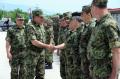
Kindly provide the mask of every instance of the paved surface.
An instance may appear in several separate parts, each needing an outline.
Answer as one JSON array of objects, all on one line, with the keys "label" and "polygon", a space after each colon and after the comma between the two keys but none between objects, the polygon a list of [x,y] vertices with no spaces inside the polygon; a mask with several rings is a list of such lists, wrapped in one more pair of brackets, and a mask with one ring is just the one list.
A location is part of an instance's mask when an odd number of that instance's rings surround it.
[{"label": "paved surface", "polygon": [[[0,32],[0,79],[10,79],[10,68],[6,54],[5,45],[5,40],[6,32]],[[59,65],[59,57],[55,54],[53,55],[54,57],[53,69],[51,69],[45,70],[46,74],[45,72],[45,79],[62,79],[60,78]]]}]

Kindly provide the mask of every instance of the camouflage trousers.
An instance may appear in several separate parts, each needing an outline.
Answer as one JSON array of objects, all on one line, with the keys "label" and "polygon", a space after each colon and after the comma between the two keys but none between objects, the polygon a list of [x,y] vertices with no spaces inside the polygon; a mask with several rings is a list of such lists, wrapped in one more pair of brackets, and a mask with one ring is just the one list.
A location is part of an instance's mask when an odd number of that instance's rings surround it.
[{"label": "camouflage trousers", "polygon": [[82,77],[81,70],[81,66],[80,68],[81,63],[81,59],[79,55],[79,52],[74,50],[68,50],[66,53],[66,61],[67,59],[66,68],[66,79],[83,79]]},{"label": "camouflage trousers", "polygon": [[45,71],[45,52],[42,51],[40,52],[29,50],[26,51],[29,53],[27,57],[26,58],[26,65],[27,75],[26,79],[35,79],[33,78],[38,79],[44,79]]},{"label": "camouflage trousers", "polygon": [[80,68],[81,66],[81,70],[82,78],[80,79],[91,79],[89,69],[90,62],[89,61],[87,58],[87,56],[85,52],[84,53],[80,55],[81,60],[81,64]]},{"label": "camouflage trousers", "polygon": [[60,74],[62,78],[62,79],[66,79],[66,59],[65,50],[61,50],[60,53]]},{"label": "camouflage trousers", "polygon": [[52,63],[53,61],[53,53],[47,50],[45,50],[45,62],[48,63]]},{"label": "camouflage trousers", "polygon": [[13,51],[12,54],[12,60],[10,61],[9,62],[11,69],[11,79],[26,79],[26,75],[25,62],[25,53],[27,52],[23,51],[21,52],[17,51]]}]

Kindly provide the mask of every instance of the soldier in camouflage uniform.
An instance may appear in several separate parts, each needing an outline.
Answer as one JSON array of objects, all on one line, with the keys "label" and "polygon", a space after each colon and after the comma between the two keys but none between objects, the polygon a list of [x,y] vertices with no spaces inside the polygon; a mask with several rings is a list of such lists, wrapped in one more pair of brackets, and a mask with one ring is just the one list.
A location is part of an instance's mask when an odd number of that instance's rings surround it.
[{"label": "soldier in camouflage uniform", "polygon": [[[54,47],[57,48],[61,49],[64,48],[65,49],[65,57],[66,55],[65,60],[66,60],[65,63],[66,61],[65,65],[66,79],[80,79],[80,71],[81,73],[80,68],[80,63],[79,52],[79,48],[78,44],[79,44],[78,42],[79,34],[77,33],[79,28],[79,31],[81,31],[80,28],[80,21],[79,23],[80,19],[80,14],[78,13],[76,13],[72,19],[69,26],[69,30],[67,31],[66,31],[65,35],[66,33],[66,38],[64,39],[66,39],[64,43],[60,45]],[[60,52],[63,53],[64,53],[64,52]]]},{"label": "soldier in camouflage uniform", "polygon": [[120,49],[120,31],[118,27],[118,25],[111,15],[110,14],[108,10],[107,9],[107,4],[108,0],[93,0],[92,5],[91,12],[93,16],[94,17],[98,20],[97,21],[95,28],[94,28],[92,33],[91,36],[87,49],[88,53],[88,55],[87,55],[90,62],[90,74],[92,78],[93,79],[118,79],[117,76],[118,75],[117,72],[119,71],[120,67],[120,51],[119,53]]},{"label": "soldier in camouflage uniform", "polygon": [[[61,44],[65,42],[66,38],[66,33],[68,30],[68,25],[69,27],[68,20],[69,22],[69,16],[65,16],[68,17],[68,19],[65,19],[65,18],[62,14],[61,17],[59,21],[59,27],[60,25],[59,30],[59,35],[58,44]],[[60,74],[62,78],[62,79],[66,79],[66,67],[65,69],[66,65],[66,60],[65,49],[61,49],[60,52],[61,52],[60,55]]]},{"label": "soldier in camouflage uniform", "polygon": [[71,30],[69,36],[67,40],[66,45],[67,48],[65,48],[69,51],[66,52],[67,56],[67,75],[68,73],[67,78],[68,79],[81,79],[81,67],[80,69],[81,60],[79,50],[79,41],[81,37],[81,34],[83,30],[83,26],[82,23],[80,15],[81,17],[81,13],[75,12],[73,13],[72,14],[72,19],[70,23],[69,28]]},{"label": "soldier in camouflage uniform", "polygon": [[59,17],[60,16],[56,15],[52,17],[53,22],[53,26],[54,36],[54,40],[56,46],[58,43],[58,37],[59,25]]},{"label": "soldier in camouflage uniform", "polygon": [[[44,24],[46,33],[46,44],[54,44],[54,40],[53,29],[53,25],[52,27],[53,21],[52,20],[48,18],[49,19],[46,19]],[[53,58],[53,54],[52,51],[45,50],[45,69],[52,69]]]},{"label": "soldier in camouflage uniform", "polygon": [[91,12],[91,6],[87,5],[85,6],[83,6],[82,11],[82,16],[81,14],[82,19],[84,22],[85,23],[84,26],[83,33],[82,31],[81,37],[79,41],[80,41],[79,46],[79,50],[81,61],[81,69],[82,71],[81,70],[82,74],[81,79],[90,79],[89,72],[89,62],[87,58],[87,46],[90,38],[91,32],[92,34],[92,29],[95,25],[95,22],[92,18],[92,16],[90,12]]},{"label": "soldier in camouflage uniform", "polygon": [[21,16],[23,15],[17,14],[16,21],[16,25],[8,29],[6,39],[6,46],[7,56],[9,60],[11,69],[11,79],[26,79],[25,70],[25,64],[24,60],[26,55],[25,48],[26,47],[25,44],[25,26],[23,25],[24,23],[24,18]]},{"label": "soldier in camouflage uniform", "polygon": [[34,10],[32,12],[33,18],[33,22],[27,25],[26,32],[26,48],[27,48],[26,50],[27,54],[26,61],[26,65],[27,75],[26,79],[34,79],[35,76],[35,79],[44,79],[45,69],[45,55],[44,48],[51,49],[52,49],[53,46],[49,44],[45,44],[45,40],[46,40],[45,36],[45,32],[43,24],[43,18],[42,14],[43,14],[41,10],[39,9]]}]

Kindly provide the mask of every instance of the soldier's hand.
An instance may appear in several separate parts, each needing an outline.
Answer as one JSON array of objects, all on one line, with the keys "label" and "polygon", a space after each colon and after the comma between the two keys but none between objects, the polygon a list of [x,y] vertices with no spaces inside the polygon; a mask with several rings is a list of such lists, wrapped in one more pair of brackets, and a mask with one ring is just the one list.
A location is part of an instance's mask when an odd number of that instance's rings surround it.
[{"label": "soldier's hand", "polygon": [[54,49],[59,49],[58,46],[54,46]]},{"label": "soldier's hand", "polygon": [[55,50],[54,49],[54,45],[50,44],[48,46],[48,50],[51,51]]},{"label": "soldier's hand", "polygon": [[7,53],[7,58],[10,60],[12,60],[12,54],[11,53]]}]

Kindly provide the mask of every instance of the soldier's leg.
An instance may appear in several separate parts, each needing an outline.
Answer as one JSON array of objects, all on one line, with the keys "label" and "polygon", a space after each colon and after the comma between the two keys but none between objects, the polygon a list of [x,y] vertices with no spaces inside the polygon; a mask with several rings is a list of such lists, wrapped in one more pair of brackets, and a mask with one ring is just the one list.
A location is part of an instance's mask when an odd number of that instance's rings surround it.
[{"label": "soldier's leg", "polygon": [[36,75],[35,79],[44,79],[45,71],[45,53],[44,50],[41,54],[37,63],[36,70]]},{"label": "soldier's leg", "polygon": [[[27,72],[25,66],[26,66],[25,59],[25,55],[20,55],[20,66],[19,75],[19,79],[26,79]],[[27,53],[25,51],[21,53]]]},{"label": "soldier's leg", "polygon": [[63,51],[61,51],[60,56],[60,74],[62,78],[62,79],[66,79],[66,63],[65,52]]},{"label": "soldier's leg", "polygon": [[10,62],[11,72],[11,79],[18,79],[18,74],[19,66],[18,61],[19,63],[19,59],[14,56],[13,55],[12,61],[8,61]]},{"label": "soldier's leg", "polygon": [[49,50],[46,50],[45,55],[45,61],[46,65],[45,68],[48,69],[52,69],[53,57],[53,53],[48,51]]},{"label": "soldier's leg", "polygon": [[[34,79],[35,75],[36,66],[39,58],[39,55],[35,55],[29,54],[26,58],[25,62],[26,60],[26,68],[27,74],[26,75],[26,79]],[[36,54],[36,52],[32,52],[35,54]],[[30,52],[32,51],[27,51]]]},{"label": "soldier's leg", "polygon": [[67,67],[66,71],[67,77],[66,75],[66,79],[72,79],[73,75],[74,64],[73,63],[73,56],[69,54],[70,55],[67,55],[66,59],[67,57],[67,63],[66,61],[67,65],[66,67]]},{"label": "soldier's leg", "polygon": [[89,72],[90,74],[89,69],[89,61],[85,55],[84,54],[81,58],[81,68],[83,76],[82,74],[82,76],[86,79],[90,79],[90,77]]}]

